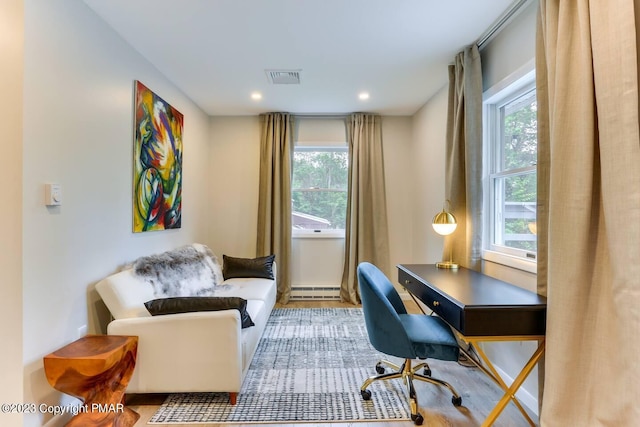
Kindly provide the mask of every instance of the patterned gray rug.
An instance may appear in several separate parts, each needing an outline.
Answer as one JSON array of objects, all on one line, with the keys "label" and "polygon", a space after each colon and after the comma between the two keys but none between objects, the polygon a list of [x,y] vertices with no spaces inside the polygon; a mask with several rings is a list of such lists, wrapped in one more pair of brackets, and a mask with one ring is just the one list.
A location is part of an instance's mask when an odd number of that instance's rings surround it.
[{"label": "patterned gray rug", "polygon": [[401,381],[375,382],[369,387],[375,397],[367,402],[362,399],[359,389],[364,380],[375,373],[375,363],[383,356],[371,347],[368,340],[362,310],[357,308],[290,309],[284,308],[273,310],[240,392],[237,405],[229,406],[227,393],[194,393],[172,394],[152,417],[148,424],[287,422],[392,420],[408,420],[410,415]]}]

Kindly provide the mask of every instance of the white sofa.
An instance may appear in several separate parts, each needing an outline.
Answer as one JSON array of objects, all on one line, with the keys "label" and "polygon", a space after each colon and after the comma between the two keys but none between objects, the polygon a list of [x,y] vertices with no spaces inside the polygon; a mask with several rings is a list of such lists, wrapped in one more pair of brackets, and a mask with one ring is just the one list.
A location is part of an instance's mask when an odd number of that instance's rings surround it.
[{"label": "white sofa", "polygon": [[[152,284],[135,274],[130,267],[102,280],[96,285],[96,289],[113,317],[107,328],[109,335],[130,335],[139,337],[138,354],[134,372],[127,389],[127,393],[216,392],[230,392],[230,404],[235,404],[237,396],[259,341],[276,300],[276,281],[263,278],[231,278],[215,286],[214,296],[229,296],[240,297],[247,300],[247,311],[255,325],[242,329],[239,310],[232,309],[151,316],[144,303],[159,297]],[[277,277],[273,263],[273,278]]]}]

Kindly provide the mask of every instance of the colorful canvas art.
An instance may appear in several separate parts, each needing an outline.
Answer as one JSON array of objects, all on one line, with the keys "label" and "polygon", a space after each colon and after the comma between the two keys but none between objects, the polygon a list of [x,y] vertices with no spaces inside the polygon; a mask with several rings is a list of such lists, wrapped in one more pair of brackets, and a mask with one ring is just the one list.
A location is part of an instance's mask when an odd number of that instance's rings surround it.
[{"label": "colorful canvas art", "polygon": [[133,230],[137,232],[181,228],[181,207],[183,135],[183,115],[140,82],[135,81],[135,116],[134,161],[133,218]]}]

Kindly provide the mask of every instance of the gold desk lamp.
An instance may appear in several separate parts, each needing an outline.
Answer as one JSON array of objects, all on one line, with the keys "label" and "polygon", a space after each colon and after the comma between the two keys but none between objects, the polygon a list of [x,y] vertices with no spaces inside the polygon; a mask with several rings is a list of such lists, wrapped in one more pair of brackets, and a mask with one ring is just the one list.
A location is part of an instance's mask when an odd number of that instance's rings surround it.
[{"label": "gold desk lamp", "polygon": [[[454,215],[446,210],[443,205],[443,210],[434,216],[432,223],[433,229],[439,234],[445,236],[452,234],[455,230],[457,226],[457,222]],[[458,264],[452,261],[452,248],[451,246],[449,261],[443,261],[436,263],[436,268],[456,269],[458,268]],[[446,203],[449,203],[448,199]]]}]

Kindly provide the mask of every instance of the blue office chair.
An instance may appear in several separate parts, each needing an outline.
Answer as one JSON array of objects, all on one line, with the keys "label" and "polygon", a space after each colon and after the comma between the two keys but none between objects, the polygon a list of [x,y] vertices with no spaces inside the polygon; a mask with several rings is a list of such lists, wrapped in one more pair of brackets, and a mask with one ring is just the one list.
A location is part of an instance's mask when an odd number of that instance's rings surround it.
[{"label": "blue office chair", "polygon": [[[452,402],[454,406],[460,406],[463,400],[451,385],[441,380],[430,377],[431,373],[426,363],[421,363],[412,368],[412,360],[429,358],[452,361],[458,361],[459,348],[456,339],[447,324],[440,317],[417,314],[408,314],[397,291],[385,275],[373,264],[365,262],[359,264],[357,271],[360,293],[368,337],[373,347],[380,352],[405,359],[401,367],[383,359],[376,364],[376,370],[380,375],[370,377],[363,384],[360,390],[364,400],[371,400],[371,393],[367,388],[373,381],[402,378],[407,388],[412,421],[417,425],[423,424],[423,418],[419,411],[417,397],[413,383],[415,379],[446,387],[453,393]],[[383,364],[392,367],[396,372],[386,373]],[[425,367],[424,375],[416,372]]]}]

